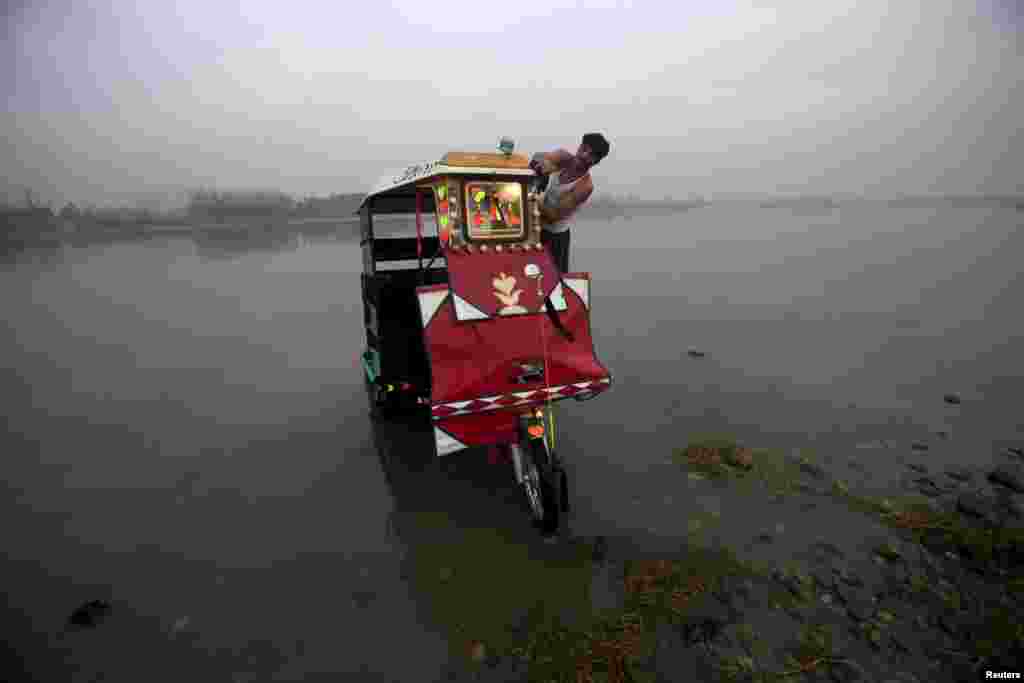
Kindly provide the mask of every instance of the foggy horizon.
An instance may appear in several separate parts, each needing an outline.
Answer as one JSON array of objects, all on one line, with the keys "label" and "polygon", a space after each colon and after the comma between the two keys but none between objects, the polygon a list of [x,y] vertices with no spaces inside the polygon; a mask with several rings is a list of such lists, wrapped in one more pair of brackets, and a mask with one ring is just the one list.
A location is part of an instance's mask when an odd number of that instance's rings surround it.
[{"label": "foggy horizon", "polygon": [[611,156],[593,170],[597,195],[635,194],[641,197],[988,195],[1024,193],[1024,144],[1018,116],[1024,110],[1021,12],[1011,0],[912,2],[891,6],[882,2],[689,3],[679,9],[649,2],[519,3],[499,16],[479,15],[468,2],[439,7],[403,2],[361,7],[358,13],[315,5],[248,3],[234,7],[185,1],[165,7],[114,1],[83,3],[22,1],[4,10],[5,94],[2,201],[21,203],[29,187],[40,203],[123,204],[159,198],[169,202],[198,187],[277,190],[296,197],[365,192],[385,173],[457,150],[490,151],[504,134],[515,138],[518,153],[576,147],[583,132],[600,131],[611,141]]}]

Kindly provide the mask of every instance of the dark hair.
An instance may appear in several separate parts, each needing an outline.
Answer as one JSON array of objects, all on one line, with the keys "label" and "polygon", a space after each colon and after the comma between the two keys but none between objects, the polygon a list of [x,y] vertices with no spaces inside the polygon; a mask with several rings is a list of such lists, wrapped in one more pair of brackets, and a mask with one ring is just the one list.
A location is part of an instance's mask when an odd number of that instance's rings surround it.
[{"label": "dark hair", "polygon": [[595,155],[597,164],[607,156],[610,150],[610,144],[601,133],[588,133],[583,136],[582,143],[591,148]]}]

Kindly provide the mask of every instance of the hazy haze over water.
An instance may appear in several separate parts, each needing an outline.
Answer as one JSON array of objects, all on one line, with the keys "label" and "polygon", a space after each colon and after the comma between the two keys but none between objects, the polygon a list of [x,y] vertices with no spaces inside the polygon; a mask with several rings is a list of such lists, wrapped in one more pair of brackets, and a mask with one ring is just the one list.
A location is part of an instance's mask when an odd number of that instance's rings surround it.
[{"label": "hazy haze over water", "polygon": [[491,149],[501,135],[513,135],[523,151],[575,145],[582,132],[601,130],[612,140],[612,156],[594,172],[599,190],[638,192],[649,196],[734,193],[1011,193],[1024,191],[1024,146],[1019,113],[1024,107],[1021,9],[1014,0],[946,0],[795,2],[520,2],[482,11],[477,3],[244,3],[23,0],[4,5],[1,82],[7,105],[0,150],[7,197],[20,200],[23,186],[33,187],[44,201],[129,202],[144,195],[170,196],[197,185],[274,188],[298,194],[361,191],[386,171],[457,148]]}]

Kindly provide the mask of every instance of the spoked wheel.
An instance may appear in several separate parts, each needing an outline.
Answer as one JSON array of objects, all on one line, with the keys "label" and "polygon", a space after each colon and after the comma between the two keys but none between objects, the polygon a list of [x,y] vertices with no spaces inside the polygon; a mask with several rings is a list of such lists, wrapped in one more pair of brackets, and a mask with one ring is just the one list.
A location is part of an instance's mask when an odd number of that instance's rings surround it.
[{"label": "spoked wheel", "polygon": [[561,505],[559,493],[563,487],[564,473],[552,465],[543,440],[530,438],[527,442],[523,459],[524,479],[523,484],[534,521],[544,534],[551,534],[558,531],[560,519]]}]

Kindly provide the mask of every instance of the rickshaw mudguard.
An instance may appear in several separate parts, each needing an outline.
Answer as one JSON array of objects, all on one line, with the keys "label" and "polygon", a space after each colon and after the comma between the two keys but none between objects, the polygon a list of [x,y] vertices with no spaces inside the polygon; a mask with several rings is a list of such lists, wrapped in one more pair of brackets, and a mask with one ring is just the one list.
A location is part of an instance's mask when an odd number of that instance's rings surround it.
[{"label": "rickshaw mudguard", "polygon": [[496,445],[515,442],[518,438],[518,413],[505,409],[505,410],[451,417],[433,420],[433,427],[436,455],[443,456],[471,447]]},{"label": "rickshaw mudguard", "polygon": [[[518,264],[497,254],[475,254],[455,262],[456,270],[466,278],[450,277],[454,285],[444,284],[417,288],[425,348],[430,367],[431,383],[430,407],[438,456],[471,447],[513,442],[517,439],[517,416],[527,407],[569,398],[582,392],[596,394],[609,388],[612,376],[595,355],[590,326],[590,277],[588,273],[567,273],[546,289],[564,327],[573,335],[571,341],[559,332],[545,312],[543,298],[537,295],[535,281],[525,282],[524,269],[512,270]],[[519,306],[511,313],[502,313],[500,308],[490,309],[485,305],[479,289],[460,297],[457,283],[473,276],[474,272],[505,298],[495,296],[504,307]],[[530,378],[521,365],[536,364],[543,360],[547,376]],[[460,300],[473,306],[483,316],[459,318]],[[530,261],[539,264],[551,257],[546,251],[528,254]],[[516,290],[522,290],[517,303],[513,303]],[[524,296],[532,288],[533,297]]]}]

